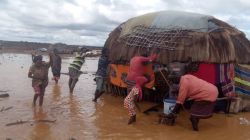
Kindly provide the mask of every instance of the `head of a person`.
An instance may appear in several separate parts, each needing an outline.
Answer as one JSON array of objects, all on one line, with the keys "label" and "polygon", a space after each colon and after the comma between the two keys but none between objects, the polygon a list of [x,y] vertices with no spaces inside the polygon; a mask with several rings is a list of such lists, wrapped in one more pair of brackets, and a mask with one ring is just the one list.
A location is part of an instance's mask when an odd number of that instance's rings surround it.
[{"label": "head of a person", "polygon": [[54,54],[58,54],[58,49],[56,48],[54,48],[53,51]]},{"label": "head of a person", "polygon": [[43,59],[42,55],[36,55],[38,56],[34,56],[33,61],[34,64],[35,62],[35,65],[41,65],[42,63],[42,59]]}]

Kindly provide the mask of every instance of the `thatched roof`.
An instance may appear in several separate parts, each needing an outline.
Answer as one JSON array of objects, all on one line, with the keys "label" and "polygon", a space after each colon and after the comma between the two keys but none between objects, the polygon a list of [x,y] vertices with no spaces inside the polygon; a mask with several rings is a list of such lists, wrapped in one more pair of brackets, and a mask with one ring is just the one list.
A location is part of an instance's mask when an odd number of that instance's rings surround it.
[{"label": "thatched roof", "polygon": [[127,62],[135,55],[144,51],[154,51],[156,48],[160,50],[159,58],[156,60],[162,64],[166,64],[173,61],[186,61],[190,56],[193,61],[217,63],[226,63],[230,62],[245,63],[243,64],[250,63],[250,41],[246,38],[244,33],[226,23],[211,16],[183,12],[164,11],[160,12],[152,13],[130,19],[120,25],[110,33],[109,37],[104,45],[109,49],[109,57],[112,62]]}]

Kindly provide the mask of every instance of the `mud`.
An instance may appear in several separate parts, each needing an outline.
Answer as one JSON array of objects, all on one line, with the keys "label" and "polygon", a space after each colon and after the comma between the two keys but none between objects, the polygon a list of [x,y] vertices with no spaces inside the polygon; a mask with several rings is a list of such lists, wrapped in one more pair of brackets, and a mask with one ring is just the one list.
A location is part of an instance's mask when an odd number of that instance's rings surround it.
[{"label": "mud", "polygon": [[[4,107],[6,108],[11,106],[12,108],[6,111],[0,112],[0,139],[25,140],[65,140],[74,139],[78,140],[89,139],[145,139],[149,140],[154,139],[167,139],[174,140],[187,139],[218,140],[224,139],[233,140],[250,140],[250,125],[242,124],[242,118],[250,121],[250,113],[242,113],[235,115],[215,114],[212,119],[202,120],[199,125],[200,131],[196,132],[192,131],[187,112],[182,112],[178,117],[175,126],[170,126],[158,124],[158,118],[159,112],[151,112],[147,115],[141,112],[138,112],[136,124],[131,125],[127,125],[128,117],[127,112],[123,107],[123,101],[122,97],[116,97],[106,94],[99,99],[97,103],[92,102],[95,88],[94,77],[93,73],[96,71],[98,58],[87,58],[82,70],[88,72],[81,76],[75,88],[73,95],[70,94],[67,86],[68,76],[62,75],[57,86],[54,81],[50,80],[45,95],[43,107],[32,107],[32,100],[34,93],[31,84],[31,79],[27,78],[28,70],[31,64],[31,55],[25,54],[15,54],[5,53],[0,55],[0,90],[7,91],[11,97],[0,99],[0,108]],[[67,67],[72,60],[72,57],[64,57],[62,64],[62,72],[68,73]],[[139,103],[143,111],[147,109],[151,106],[156,104],[146,102]],[[6,124],[17,122],[27,122],[22,124],[6,126]],[[44,121],[39,122],[39,120],[57,120],[52,123]],[[52,75],[50,71],[49,76],[51,80]]]}]

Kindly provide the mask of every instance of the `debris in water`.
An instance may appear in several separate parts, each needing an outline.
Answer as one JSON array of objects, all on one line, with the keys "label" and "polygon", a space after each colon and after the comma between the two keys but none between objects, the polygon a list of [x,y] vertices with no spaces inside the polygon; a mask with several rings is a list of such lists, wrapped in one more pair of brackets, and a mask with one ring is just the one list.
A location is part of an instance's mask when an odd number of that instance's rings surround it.
[{"label": "debris in water", "polygon": [[10,90],[0,90],[0,92],[8,92]]},{"label": "debris in water", "polygon": [[8,108],[2,107],[2,109],[0,111],[1,112],[6,111],[13,108],[12,106],[10,107],[6,107]]},{"label": "debris in water", "polygon": [[243,117],[240,117],[239,120],[240,120],[240,124],[243,125],[250,125],[250,121]]},{"label": "debris in water", "polygon": [[42,122],[47,123],[54,123],[57,121],[55,120],[38,120],[26,121],[18,120],[15,122],[6,124],[6,126],[9,126],[22,124],[31,122],[38,123]]},{"label": "debris in water", "polygon": [[18,121],[11,123],[6,124],[6,126],[16,125],[21,124],[28,123],[30,121],[26,121],[18,120]]},{"label": "debris in water", "polygon": [[3,94],[0,94],[0,98],[4,98],[9,97],[9,94],[7,93]]}]

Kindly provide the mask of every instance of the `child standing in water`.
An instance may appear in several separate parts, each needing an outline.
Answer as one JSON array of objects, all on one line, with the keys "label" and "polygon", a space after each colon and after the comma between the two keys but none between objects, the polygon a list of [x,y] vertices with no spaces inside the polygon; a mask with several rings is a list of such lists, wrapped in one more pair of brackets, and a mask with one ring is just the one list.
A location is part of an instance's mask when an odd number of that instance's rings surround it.
[{"label": "child standing in water", "polygon": [[33,103],[34,107],[36,105],[36,101],[39,96],[39,106],[42,106],[43,104],[43,99],[45,91],[46,86],[47,88],[48,82],[48,71],[50,66],[50,62],[52,61],[46,62],[42,61],[43,58],[42,55],[39,55],[35,56],[32,54],[33,63],[29,70],[28,77],[31,78],[32,78],[32,87],[34,88],[35,94],[33,99]]},{"label": "child standing in water", "polygon": [[130,118],[128,122],[128,124],[133,124],[131,123],[136,122],[136,108],[134,107],[137,107],[140,112],[140,108],[138,104],[137,105],[137,101],[140,101],[142,98],[142,88],[141,88],[148,80],[143,76],[139,76],[134,80],[136,81],[136,85],[132,87],[131,91],[128,94],[124,101],[124,107],[128,109],[129,114]]}]

